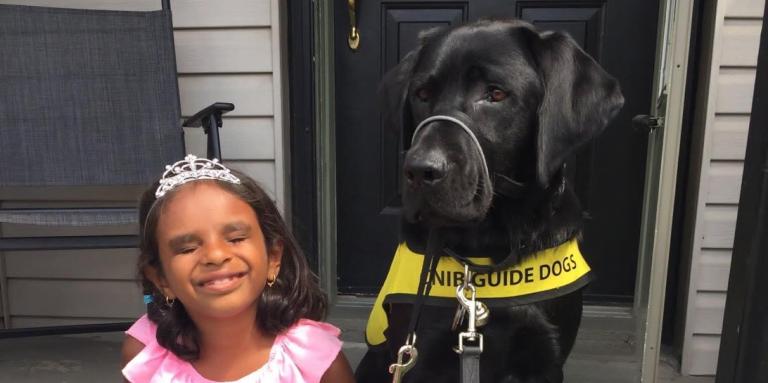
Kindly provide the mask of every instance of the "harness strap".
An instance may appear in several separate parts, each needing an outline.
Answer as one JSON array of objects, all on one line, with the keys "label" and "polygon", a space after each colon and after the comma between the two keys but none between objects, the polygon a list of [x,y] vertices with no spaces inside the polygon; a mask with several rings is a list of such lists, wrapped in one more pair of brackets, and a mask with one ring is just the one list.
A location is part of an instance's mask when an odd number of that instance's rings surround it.
[{"label": "harness strap", "polygon": [[465,345],[460,357],[461,359],[460,369],[461,383],[479,383],[480,379],[480,356],[482,351],[479,346],[469,346]]}]

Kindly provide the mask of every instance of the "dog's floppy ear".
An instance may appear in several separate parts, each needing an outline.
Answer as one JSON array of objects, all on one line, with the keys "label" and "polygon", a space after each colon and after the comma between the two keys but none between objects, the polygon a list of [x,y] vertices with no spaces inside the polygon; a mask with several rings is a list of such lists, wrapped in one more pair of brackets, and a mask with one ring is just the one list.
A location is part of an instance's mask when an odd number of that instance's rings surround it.
[{"label": "dog's floppy ear", "polygon": [[408,90],[413,71],[418,61],[423,46],[435,36],[444,31],[445,27],[436,27],[420,32],[419,37],[420,43],[418,47],[411,51],[394,67],[385,74],[379,86],[378,92],[383,116],[385,124],[397,131],[401,131],[406,134],[410,133],[403,130],[413,126],[411,119],[411,112],[408,100]]},{"label": "dog's floppy ear", "polygon": [[531,30],[532,34],[531,48],[537,63],[543,86],[544,92],[538,114],[539,123],[537,135],[537,177],[540,184],[546,187],[554,174],[574,151],[598,135],[616,115],[622,107],[624,100],[617,80],[610,75],[569,36],[558,32],[547,32],[541,33]]}]

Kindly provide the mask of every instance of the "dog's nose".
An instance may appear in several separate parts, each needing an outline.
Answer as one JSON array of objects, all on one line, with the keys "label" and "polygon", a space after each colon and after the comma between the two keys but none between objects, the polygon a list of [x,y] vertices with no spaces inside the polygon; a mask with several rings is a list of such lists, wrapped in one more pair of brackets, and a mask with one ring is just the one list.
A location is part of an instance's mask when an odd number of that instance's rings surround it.
[{"label": "dog's nose", "polygon": [[404,167],[405,176],[408,182],[416,186],[424,185],[429,186],[435,185],[445,178],[447,171],[447,163],[444,157],[432,154],[433,155],[420,156],[414,155],[406,156]]}]

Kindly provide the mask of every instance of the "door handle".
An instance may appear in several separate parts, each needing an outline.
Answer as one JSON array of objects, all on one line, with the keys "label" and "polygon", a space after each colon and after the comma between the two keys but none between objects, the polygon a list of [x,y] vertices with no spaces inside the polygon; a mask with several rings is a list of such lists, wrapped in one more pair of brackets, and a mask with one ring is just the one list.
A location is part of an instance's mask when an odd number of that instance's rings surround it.
[{"label": "door handle", "polygon": [[358,49],[360,41],[360,36],[359,31],[357,27],[357,15],[356,17],[357,9],[357,0],[348,0],[349,19],[350,25],[350,32],[348,38],[348,43],[350,48],[354,51]]},{"label": "door handle", "polygon": [[655,116],[647,115],[637,115],[632,118],[632,123],[636,130],[643,131],[647,133],[650,133],[659,128],[663,126],[663,118]]}]

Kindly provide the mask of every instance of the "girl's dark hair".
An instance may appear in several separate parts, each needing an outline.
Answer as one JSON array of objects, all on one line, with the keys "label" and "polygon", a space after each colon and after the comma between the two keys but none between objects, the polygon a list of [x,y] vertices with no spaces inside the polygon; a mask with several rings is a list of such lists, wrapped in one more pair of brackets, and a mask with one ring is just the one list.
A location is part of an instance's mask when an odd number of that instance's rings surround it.
[{"label": "girl's dark hair", "polygon": [[[214,182],[224,190],[233,194],[249,204],[256,214],[268,249],[281,240],[284,248],[279,272],[273,286],[264,288],[257,305],[257,324],[263,333],[275,335],[291,326],[301,319],[323,320],[326,314],[327,302],[325,294],[319,289],[317,276],[312,273],[304,256],[272,200],[254,180],[238,171],[230,171],[241,180],[240,184],[214,180],[201,182]],[[154,267],[161,276],[164,272],[159,257],[156,229],[162,209],[173,197],[175,189],[159,199],[154,197],[159,181],[143,193],[140,203],[140,253],[138,261],[138,270],[144,293],[152,296],[152,300],[147,306],[148,318],[157,325],[156,337],[159,344],[184,360],[191,361],[200,358],[199,332],[180,301],[167,305],[165,296],[145,275],[146,267]]]}]

